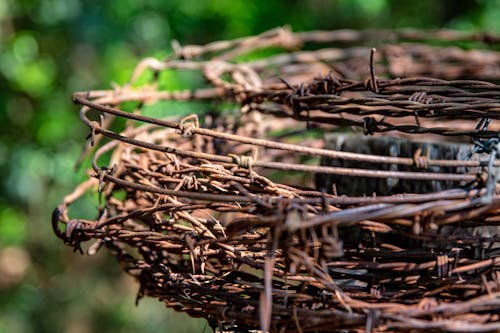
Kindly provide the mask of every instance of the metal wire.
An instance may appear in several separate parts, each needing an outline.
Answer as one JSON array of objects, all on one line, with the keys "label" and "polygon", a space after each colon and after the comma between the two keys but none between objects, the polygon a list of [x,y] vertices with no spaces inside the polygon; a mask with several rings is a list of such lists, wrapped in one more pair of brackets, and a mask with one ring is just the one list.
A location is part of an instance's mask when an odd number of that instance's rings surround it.
[{"label": "metal wire", "polygon": [[[487,34],[466,34],[450,31],[347,31],[293,33],[280,28],[253,37],[211,43],[204,46],[175,46],[175,54],[164,61],[145,58],[136,68],[129,84],[117,89],[74,93],[73,101],[81,106],[80,118],[91,129],[84,155],[92,154],[90,177],[65,198],[52,214],[53,233],[75,249],[92,254],[104,247],[114,254],[128,273],[137,278],[141,286],[138,297],[156,297],[169,307],[205,319],[217,331],[329,332],[346,330],[372,332],[424,331],[449,332],[494,332],[500,330],[500,248],[497,150],[500,86],[482,79],[498,80],[498,36]],[[437,140],[443,150],[450,141],[475,143],[469,147],[475,159],[461,159],[456,156],[433,159],[420,148],[406,156],[395,156],[358,144],[363,152],[326,149],[324,132],[345,132],[386,137],[399,136]],[[314,180],[320,173],[352,178],[354,183],[361,178],[455,184],[446,190],[429,193],[378,194],[337,195],[336,188],[320,191],[325,184]],[[164,100],[199,101],[230,104],[232,111],[207,112],[183,118],[158,118],[141,114],[144,107]],[[159,79],[164,71],[198,70],[206,79],[207,85],[191,91],[168,91],[160,89]],[[70,205],[92,188],[98,191],[101,199],[96,219],[71,218]],[[280,47],[288,51],[262,59],[245,61],[245,56],[262,47]],[[449,47],[455,41],[467,42],[490,50],[463,50]],[[375,36],[383,37],[376,51],[360,45]],[[151,82],[137,86],[137,79],[149,70],[155,72]],[[128,113],[121,108],[123,102],[134,102],[136,109]],[[440,41],[445,47],[414,44],[430,40]],[[393,74],[402,68],[412,77],[395,78]],[[436,74],[440,78],[417,77],[423,73]],[[330,162],[339,160],[354,163],[337,166]],[[486,76],[483,65],[495,69]],[[306,44],[311,51],[298,50]]]}]

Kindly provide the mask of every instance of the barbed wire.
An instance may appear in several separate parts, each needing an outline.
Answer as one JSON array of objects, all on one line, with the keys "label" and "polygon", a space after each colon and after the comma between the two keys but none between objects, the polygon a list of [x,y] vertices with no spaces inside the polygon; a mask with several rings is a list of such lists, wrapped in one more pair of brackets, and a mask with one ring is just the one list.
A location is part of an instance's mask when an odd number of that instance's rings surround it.
[{"label": "barbed wire", "polygon": [[[492,332],[499,330],[500,280],[498,166],[492,143],[498,138],[499,85],[484,80],[482,66],[499,67],[497,50],[466,50],[401,43],[437,40],[445,44],[461,40],[495,49],[499,36],[441,31],[347,31],[293,33],[282,27],[257,36],[199,46],[175,46],[175,53],[165,60],[146,59],[137,66],[128,85],[116,89],[74,93],[73,101],[81,106],[80,118],[91,130],[84,154],[92,154],[90,177],[67,196],[51,216],[54,233],[73,249],[92,254],[106,247],[141,285],[138,297],[156,297],[170,307],[207,320],[218,331],[328,332],[348,329],[367,332],[426,331],[446,332],[465,331]],[[142,114],[143,107],[167,100],[231,104],[233,111],[211,111],[182,118],[158,118]],[[162,71],[195,70],[203,74],[208,85],[188,91],[167,91],[158,87]],[[383,193],[382,188],[368,188],[361,195],[336,193],[353,191],[339,179],[358,185],[366,178],[381,181],[417,182],[414,188],[432,188],[421,193]],[[70,217],[70,205],[93,187],[101,196],[95,220]],[[439,78],[417,77],[396,78],[391,74],[409,55],[440,72]],[[352,136],[362,152],[333,149],[325,132],[373,134],[364,140]],[[383,43],[399,43],[379,47],[377,53],[366,47],[326,48],[304,51],[298,49],[308,43],[356,44],[372,40],[375,35]],[[265,47],[281,47],[287,52],[256,60],[243,61],[246,54]],[[136,84],[148,69],[156,73],[150,82]],[[457,142],[471,157],[463,158],[450,147]],[[423,69],[414,62],[404,69],[420,76]],[[122,111],[123,102],[135,102],[134,112]],[[431,133],[439,143],[425,143]],[[407,137],[424,138],[424,142],[409,141]],[[388,53],[406,54],[397,60]],[[467,69],[458,73],[454,68],[460,65]],[[336,177],[324,182],[320,175]],[[359,55],[354,63],[346,58]],[[387,141],[375,144],[380,136]]]}]

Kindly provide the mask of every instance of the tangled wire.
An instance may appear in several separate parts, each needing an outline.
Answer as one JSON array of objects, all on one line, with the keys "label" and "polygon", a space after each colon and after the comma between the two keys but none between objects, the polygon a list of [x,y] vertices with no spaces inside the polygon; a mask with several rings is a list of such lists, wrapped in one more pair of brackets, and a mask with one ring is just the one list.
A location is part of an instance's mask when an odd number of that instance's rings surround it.
[{"label": "tangled wire", "polygon": [[[394,332],[398,331],[489,332],[500,331],[500,244],[498,178],[498,123],[500,104],[500,72],[499,36],[448,31],[322,31],[295,33],[281,27],[253,37],[194,46],[174,45],[174,54],[163,61],[147,58],[137,66],[128,85],[111,90],[74,93],[73,101],[81,106],[80,117],[90,129],[89,141],[80,160],[92,153],[92,167],[88,179],[77,187],[52,214],[52,225],[56,235],[74,249],[92,254],[106,247],[141,285],[138,297],[155,297],[173,309],[206,319],[216,331],[329,332]],[[71,217],[68,206],[92,188],[99,193],[99,208],[94,220]],[[169,101],[204,102],[195,116],[168,116]],[[417,184],[398,194],[369,181],[358,195],[350,186],[364,179]],[[168,90],[161,78],[187,72],[193,74],[191,90]],[[354,150],[347,151],[331,145],[328,136],[353,131]],[[167,110],[166,117],[148,115],[147,107],[157,105]],[[378,51],[360,45],[379,40]],[[457,41],[473,50],[449,46]],[[430,41],[440,42],[440,47],[421,44]],[[201,72],[205,82],[195,79]],[[270,51],[260,58],[262,48]]]}]

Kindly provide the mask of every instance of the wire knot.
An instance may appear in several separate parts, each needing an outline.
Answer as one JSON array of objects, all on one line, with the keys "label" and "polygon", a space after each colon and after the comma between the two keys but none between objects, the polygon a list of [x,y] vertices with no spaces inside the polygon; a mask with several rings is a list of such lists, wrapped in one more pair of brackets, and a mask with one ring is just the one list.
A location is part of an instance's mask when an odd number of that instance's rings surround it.
[{"label": "wire knot", "polygon": [[117,165],[113,164],[111,168],[105,167],[101,167],[97,173],[97,177],[99,181],[98,188],[98,193],[102,193],[106,185],[106,181],[105,177],[108,175],[113,175],[117,169]]},{"label": "wire knot", "polygon": [[187,190],[198,190],[199,188],[199,184],[198,180],[195,175],[187,175],[182,178],[181,187],[185,188]]},{"label": "wire knot", "polygon": [[89,125],[91,132],[86,138],[87,140],[90,139],[90,140],[91,147],[93,147],[95,143],[95,137],[97,136],[95,135],[100,133],[100,129],[104,127],[104,117],[101,113],[99,116],[100,117],[100,121],[99,122],[95,121],[91,121],[91,124]]},{"label": "wire knot", "polygon": [[441,254],[436,257],[436,266],[437,274],[439,278],[445,278],[450,276],[451,270],[450,272],[449,260],[448,256],[445,254]]},{"label": "wire knot", "polygon": [[98,122],[94,121],[92,121],[90,127],[90,133],[86,138],[87,140],[90,139],[90,145],[93,147],[95,144],[95,139],[98,129],[100,126],[100,124]]},{"label": "wire knot", "polygon": [[179,123],[179,129],[184,137],[191,136],[194,134],[194,130],[195,128],[199,128],[199,120],[197,115],[196,114],[192,114],[181,119]]},{"label": "wire knot", "polygon": [[232,154],[227,155],[232,158],[233,162],[239,166],[237,167],[245,168],[250,170],[252,167],[254,160],[253,162],[253,157],[249,156]]},{"label": "wire knot", "polygon": [[429,167],[430,151],[429,147],[427,146],[426,145],[425,150],[426,150],[425,155],[422,155],[422,148],[418,148],[415,152],[413,158],[414,166],[420,169],[426,169]]},{"label": "wire knot", "polygon": [[430,104],[433,100],[433,98],[427,95],[428,94],[424,91],[419,91],[421,92],[416,92],[411,95],[408,99],[409,101],[416,102],[423,104]]}]

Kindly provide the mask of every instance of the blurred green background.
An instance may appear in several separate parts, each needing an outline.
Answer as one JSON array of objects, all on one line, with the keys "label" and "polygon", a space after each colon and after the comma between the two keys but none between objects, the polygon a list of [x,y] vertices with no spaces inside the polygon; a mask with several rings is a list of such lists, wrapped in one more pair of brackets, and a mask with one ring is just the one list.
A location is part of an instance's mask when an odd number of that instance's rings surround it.
[{"label": "blurred green background", "polygon": [[[194,320],[166,309],[156,300],[144,299],[137,308],[134,304],[137,285],[122,273],[112,257],[103,252],[93,257],[79,256],[53,236],[49,223],[51,211],[83,177],[83,170],[74,171],[73,167],[89,130],[78,120],[78,108],[71,104],[70,98],[73,91],[106,88],[113,82],[122,84],[128,79],[135,64],[142,58],[148,56],[163,57],[169,53],[171,39],[178,39],[182,44],[200,43],[255,34],[280,25],[289,24],[296,30],[348,28],[394,28],[401,27],[434,28],[447,27],[459,29],[500,32],[500,0],[422,0],[414,1],[368,0],[257,1],[239,0],[204,1],[198,0],[169,1],[161,0],[140,1],[28,0],[0,0],[0,302],[0,333],[53,332],[78,333],[101,332],[194,332],[211,331],[202,320]],[[80,210],[95,210],[98,201],[92,197]]]}]

